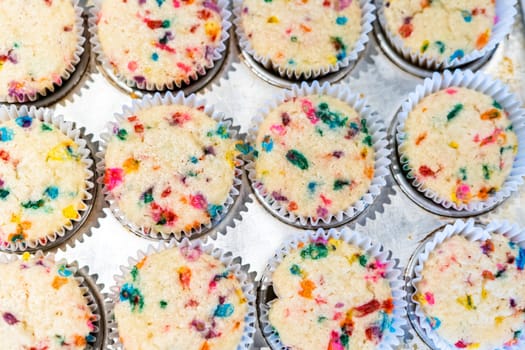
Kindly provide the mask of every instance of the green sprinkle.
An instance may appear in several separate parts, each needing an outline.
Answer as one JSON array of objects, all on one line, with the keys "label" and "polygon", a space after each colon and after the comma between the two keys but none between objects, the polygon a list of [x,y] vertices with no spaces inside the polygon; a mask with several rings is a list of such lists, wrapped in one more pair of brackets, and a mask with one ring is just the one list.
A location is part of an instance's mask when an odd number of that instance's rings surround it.
[{"label": "green sprinkle", "polygon": [[504,129],[506,130],[504,131],[512,131],[513,129],[513,125],[512,124],[510,125]]},{"label": "green sprinkle", "polygon": [[453,108],[447,115],[447,121],[449,121],[456,117],[463,108],[463,104],[456,104]]},{"label": "green sprinkle", "polygon": [[368,135],[363,139],[363,143],[366,145],[371,147],[372,145],[372,137],[369,135]]},{"label": "green sprinkle", "polygon": [[326,246],[324,244],[320,243],[315,243],[317,244],[312,243],[302,250],[301,250],[300,254],[303,259],[307,259],[317,260],[322,258],[326,258],[328,255],[328,250]]},{"label": "green sprinkle", "polygon": [[369,132],[369,131],[367,127],[367,123],[366,119],[361,119],[361,131],[366,134],[370,133]]},{"label": "green sprinkle", "polygon": [[329,105],[323,102],[318,105],[315,113],[318,118],[324,123],[329,126],[330,129],[333,129],[337,127],[344,127],[348,121],[348,117],[344,117],[340,114],[336,112],[330,110]]},{"label": "green sprinkle", "polygon": [[238,151],[245,155],[247,155],[251,152],[253,151],[253,147],[248,143],[237,143],[235,147]]},{"label": "green sprinkle", "polygon": [[340,340],[342,344],[345,348],[345,349],[348,348],[349,339],[349,335],[346,333],[342,333],[340,337]]},{"label": "green sprinkle", "polygon": [[321,137],[325,135],[324,134],[323,130],[319,127],[317,126],[315,129],[315,130]]},{"label": "green sprinkle", "polygon": [[0,199],[5,199],[10,193],[10,191],[6,189],[0,189]]},{"label": "green sprinkle", "polygon": [[445,44],[441,41],[436,41],[435,44],[438,48],[439,53],[442,54],[445,52]]},{"label": "green sprinkle", "polygon": [[121,140],[124,141],[127,139],[128,133],[125,129],[119,129],[116,136]]},{"label": "green sprinkle", "polygon": [[494,100],[492,105],[496,108],[502,110],[502,106],[495,100]]},{"label": "green sprinkle", "polygon": [[45,123],[42,123],[41,126],[41,130],[44,131],[50,131],[54,129],[49,125]]},{"label": "green sprinkle", "polygon": [[273,2],[271,1],[273,0],[264,0],[264,2],[269,3]]},{"label": "green sprinkle", "polygon": [[22,202],[22,207],[26,208],[27,209],[37,209],[41,208],[44,204],[44,200],[42,199],[41,199],[37,201],[30,201],[23,203]]},{"label": "green sprinkle", "polygon": [[367,256],[365,255],[360,255],[359,258],[359,264],[364,267],[366,267],[368,260]]},{"label": "green sprinkle", "polygon": [[225,139],[229,138],[229,136],[227,128],[223,125],[219,125],[216,131],[216,134],[221,137],[219,138]]},{"label": "green sprinkle", "polygon": [[421,53],[423,53],[428,49],[430,42],[428,40],[424,40],[422,45],[420,49]]},{"label": "green sprinkle", "polygon": [[162,28],[169,28],[171,24],[172,23],[168,20],[164,20],[162,23]]},{"label": "green sprinkle", "polygon": [[142,196],[142,201],[143,199],[144,204],[146,204],[150,203],[154,201],[153,194],[153,188],[151,188],[144,192]]},{"label": "green sprinkle", "polygon": [[483,164],[482,167],[483,175],[484,179],[489,180],[490,180],[491,176],[491,172],[488,165],[487,164]]},{"label": "green sprinkle", "polygon": [[131,271],[130,274],[132,278],[133,281],[135,282],[138,276],[139,272],[138,268],[135,266],[134,266]]},{"label": "green sprinkle", "polygon": [[459,169],[460,177],[462,181],[466,181],[467,179],[467,172],[466,168],[463,167]]},{"label": "green sprinkle", "polygon": [[291,36],[291,39],[290,37],[291,42],[295,42],[294,43],[298,41],[297,36]]},{"label": "green sprinkle", "polygon": [[161,309],[166,309],[166,308],[168,304],[168,302],[164,300],[161,300],[159,303]]},{"label": "green sprinkle", "polygon": [[339,179],[334,181],[333,190],[337,190],[336,191],[340,190],[345,186],[349,186],[350,184],[350,182],[346,180],[343,180]]},{"label": "green sprinkle", "polygon": [[505,151],[510,150],[514,149],[513,148],[513,146],[508,145],[510,146],[501,147],[500,150],[500,155],[502,155]]},{"label": "green sprinkle", "polygon": [[327,320],[327,317],[323,316],[319,316],[317,320],[318,323],[322,323],[323,321]]},{"label": "green sprinkle", "polygon": [[304,155],[298,151],[293,149],[287,152],[286,157],[288,161],[302,170],[307,170],[309,166],[308,161]]}]

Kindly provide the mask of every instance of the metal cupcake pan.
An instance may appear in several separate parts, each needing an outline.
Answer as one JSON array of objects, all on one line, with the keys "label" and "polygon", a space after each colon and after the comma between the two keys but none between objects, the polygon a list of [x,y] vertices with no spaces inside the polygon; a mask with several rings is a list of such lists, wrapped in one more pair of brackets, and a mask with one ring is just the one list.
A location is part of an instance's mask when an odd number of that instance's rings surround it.
[{"label": "metal cupcake pan", "polygon": [[[438,209],[405,179],[393,151],[392,176],[386,176],[387,184],[378,197],[359,217],[344,225],[360,232],[391,251],[408,276],[415,255],[430,234],[458,215],[442,207]],[[241,134],[247,132],[253,116],[259,107],[282,89],[290,87],[292,83],[261,67],[239,50],[233,30],[222,61],[203,78],[183,89],[187,93],[196,92],[239,125]],[[88,45],[76,72],[54,93],[36,101],[31,105],[48,106],[86,130],[90,147],[98,148],[97,141],[107,122],[133,98],[141,97],[146,92],[131,89],[97,66]],[[386,125],[395,125],[395,115],[402,101],[429,73],[396,58],[376,25],[366,49],[352,67],[327,76],[319,80],[347,86],[354,92],[363,94],[373,109],[379,112]],[[212,237],[214,245],[241,257],[260,278],[267,262],[285,239],[302,230],[275,218],[254,195],[248,180],[244,173],[240,194],[227,215],[214,229],[200,238]],[[152,241],[134,235],[121,225],[107,209],[100,187],[96,186],[89,213],[86,218],[74,226],[75,234],[68,241],[71,247],[57,253],[57,257],[65,256],[70,261],[77,260],[81,266],[87,265],[90,271],[98,274],[99,279],[105,286],[103,292],[107,292],[114,283],[113,276],[121,265],[138,250],[146,248]],[[518,15],[511,35],[492,54],[471,65],[470,69],[479,69],[508,84],[525,104],[525,31],[522,18]],[[525,227],[525,208],[521,204],[525,199],[525,189],[523,185],[519,191],[490,211],[477,213],[477,220],[506,219]],[[430,349],[428,339],[421,339],[419,330],[407,329],[401,349]],[[259,330],[255,336],[254,349],[268,348]],[[65,247],[68,242],[60,242],[53,249]],[[396,129],[391,127],[388,136],[393,136]],[[102,343],[95,348],[106,348]]]}]

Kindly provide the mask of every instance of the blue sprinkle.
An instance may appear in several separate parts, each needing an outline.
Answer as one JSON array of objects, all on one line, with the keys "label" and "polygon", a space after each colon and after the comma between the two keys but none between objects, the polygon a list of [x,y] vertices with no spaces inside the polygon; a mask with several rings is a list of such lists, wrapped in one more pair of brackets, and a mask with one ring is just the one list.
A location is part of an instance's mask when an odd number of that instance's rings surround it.
[{"label": "blue sprinkle", "polygon": [[223,318],[228,317],[232,315],[234,311],[234,309],[233,305],[229,304],[219,304],[214,312],[214,316]]},{"label": "blue sprinkle", "polygon": [[450,57],[450,61],[451,61],[457,58],[460,58],[464,57],[464,51],[460,49],[456,50]]},{"label": "blue sprinkle", "polygon": [[157,3],[159,7],[161,7],[165,1],[166,0],[156,0]]},{"label": "blue sprinkle", "polygon": [[508,244],[511,249],[514,249],[516,247],[516,243],[512,241],[508,241],[510,242]]},{"label": "blue sprinkle", "polygon": [[16,118],[15,121],[19,126],[23,128],[27,128],[31,126],[33,119],[33,118],[27,115],[25,116],[21,116]]},{"label": "blue sprinkle", "polygon": [[296,62],[292,59],[291,58],[288,62],[289,65],[295,65]]},{"label": "blue sprinkle", "polygon": [[344,16],[338,16],[336,20],[336,24],[341,25],[345,25],[348,21],[348,19]]},{"label": "blue sprinkle", "polygon": [[313,194],[314,193],[316,188],[318,184],[315,182],[311,182],[309,183],[308,184],[308,188],[309,192]]},{"label": "blue sprinkle", "polygon": [[85,337],[86,342],[91,343],[95,342],[96,338],[92,335],[90,334]]},{"label": "blue sprinkle", "polygon": [[433,330],[437,329],[439,328],[441,324],[441,320],[440,319],[436,317],[430,317],[432,316],[428,317],[427,316],[426,320]]},{"label": "blue sprinkle", "polygon": [[520,247],[518,256],[516,259],[516,263],[518,270],[523,270],[525,266],[525,248]]},{"label": "blue sprinkle", "polygon": [[208,213],[212,219],[216,217],[217,217],[219,211],[223,209],[224,208],[220,205],[210,204],[208,204],[207,209]]},{"label": "blue sprinkle", "polygon": [[59,193],[59,189],[55,186],[49,186],[43,193],[51,199],[55,199],[57,198]]},{"label": "blue sprinkle", "polygon": [[461,13],[462,16],[465,22],[470,23],[472,20],[472,16],[470,11],[466,10],[462,10]]},{"label": "blue sprinkle", "polygon": [[158,61],[159,57],[160,56],[156,53],[153,53],[151,57],[153,61]]},{"label": "blue sprinkle", "polygon": [[194,156],[190,157],[190,159],[191,163],[196,164],[198,162],[198,158]]},{"label": "blue sprinkle", "polygon": [[13,138],[14,134],[13,130],[6,127],[0,127],[0,141],[4,142],[11,141]]},{"label": "blue sprinkle", "polygon": [[393,327],[393,319],[389,318],[387,314],[385,312],[381,311],[380,312],[381,316],[381,320],[380,329],[382,333],[386,331],[387,329],[391,332],[393,332],[395,331]]},{"label": "blue sprinkle", "polygon": [[347,55],[345,50],[343,50],[337,54],[336,57],[338,61],[342,61]]},{"label": "blue sprinkle", "polygon": [[68,269],[67,269],[65,265],[61,265],[58,270],[58,274],[63,277],[70,277],[72,275],[72,271]]},{"label": "blue sprinkle", "polygon": [[268,135],[266,135],[263,139],[261,146],[265,152],[271,152],[274,144],[272,138]]}]

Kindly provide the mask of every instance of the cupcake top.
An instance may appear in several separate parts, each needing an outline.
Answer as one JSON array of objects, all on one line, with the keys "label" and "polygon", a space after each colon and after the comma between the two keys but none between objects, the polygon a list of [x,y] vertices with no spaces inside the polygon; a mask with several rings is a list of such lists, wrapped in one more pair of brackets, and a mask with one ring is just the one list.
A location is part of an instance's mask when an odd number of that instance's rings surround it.
[{"label": "cupcake top", "polygon": [[292,349],[330,349],[334,350],[353,349],[377,349],[386,333],[391,332],[394,306],[391,287],[386,276],[387,264],[371,256],[357,246],[332,238],[327,241],[323,240],[311,241],[307,244],[301,243],[287,254],[274,271],[272,277],[274,290],[278,298],[270,304],[269,321],[285,347]]},{"label": "cupcake top", "polygon": [[0,287],[0,343],[1,349],[46,349],[51,350],[65,349],[70,350],[85,349],[87,345],[95,340],[94,335],[95,328],[93,324],[94,317],[73,272],[65,264],[58,265],[50,258],[24,256],[24,258],[8,263],[0,263],[0,273],[2,280]]},{"label": "cupcake top", "polygon": [[183,105],[161,105],[142,109],[115,125],[105,153],[105,167],[104,184],[115,200],[118,207],[128,221],[140,227],[146,232],[174,233],[189,232],[211,222],[223,209],[233,183],[237,153],[234,140],[230,137],[228,126],[211,118],[203,111],[203,107],[195,108]]},{"label": "cupcake top", "polygon": [[103,58],[118,75],[142,88],[148,86],[158,89],[189,82],[191,78],[196,79],[198,73],[203,74],[206,68],[212,67],[215,53],[221,43],[222,25],[221,10],[215,0],[176,0],[172,1],[158,0],[127,1],[115,0],[103,0],[97,16],[97,36],[101,46]]},{"label": "cupcake top", "polygon": [[288,1],[280,0],[244,0],[241,5],[240,22],[244,34],[242,39],[248,41],[255,54],[269,59],[273,65],[299,73],[307,73],[327,67],[334,66],[345,59],[353,49],[361,34],[362,29],[361,20],[362,11],[359,1],[345,0],[340,1],[322,0],[305,1],[301,0]]},{"label": "cupcake top", "polygon": [[490,40],[493,26],[497,20],[494,0],[483,0],[439,1],[425,0],[421,1],[399,0],[385,0],[384,9],[384,16],[386,20],[386,30],[402,41],[403,46],[418,54],[423,54],[439,62],[449,62],[457,58],[462,58],[475,50],[482,50]]},{"label": "cupcake top", "polygon": [[82,202],[85,198],[86,183],[89,175],[86,165],[83,161],[77,143],[53,125],[27,115],[0,122],[0,245],[31,241],[41,241],[71,225],[71,221],[80,218],[79,210],[84,210],[87,206]]},{"label": "cupcake top", "polygon": [[491,97],[482,93],[462,87],[452,87],[432,94],[422,99],[409,114],[405,122],[404,131],[406,135],[400,147],[402,157],[413,176],[424,188],[436,194],[440,198],[458,204],[485,200],[492,194],[500,189],[513,166],[513,160],[518,150],[518,141],[510,120],[500,104]]},{"label": "cupcake top", "polygon": [[448,343],[451,349],[475,349],[486,350],[507,347],[517,344],[525,328],[525,276],[523,271],[525,262],[525,250],[501,234],[493,234],[490,239],[483,241],[470,241],[460,235],[452,236],[436,247],[424,263],[421,273],[421,281],[416,284],[417,292],[414,297],[425,316],[420,322],[425,322],[443,339]]},{"label": "cupcake top", "polygon": [[290,212],[304,217],[325,218],[348,209],[366,193],[374,175],[374,151],[366,120],[360,117],[356,111],[345,102],[327,95],[311,95],[304,97],[296,97],[285,101],[267,115],[260,125],[254,146],[256,179],[273,200]]},{"label": "cupcake top", "polygon": [[52,89],[54,84],[61,84],[62,78],[70,76],[68,72],[72,70],[76,59],[76,51],[79,46],[80,37],[76,22],[77,18],[72,0],[55,0],[51,1],[35,0],[20,1],[16,0],[6,0],[0,2],[0,22],[2,26],[0,33],[0,100],[8,100],[21,102],[27,100],[27,96],[34,96],[38,93],[45,93],[46,89]]},{"label": "cupcake top", "polygon": [[119,298],[115,306],[115,315],[120,340],[126,350],[141,349],[176,349],[199,350],[206,349],[235,350],[240,343],[244,328],[248,305],[240,283],[231,270],[219,260],[205,253],[198,247],[186,247],[168,249],[149,255],[136,264],[126,276],[119,290]]}]

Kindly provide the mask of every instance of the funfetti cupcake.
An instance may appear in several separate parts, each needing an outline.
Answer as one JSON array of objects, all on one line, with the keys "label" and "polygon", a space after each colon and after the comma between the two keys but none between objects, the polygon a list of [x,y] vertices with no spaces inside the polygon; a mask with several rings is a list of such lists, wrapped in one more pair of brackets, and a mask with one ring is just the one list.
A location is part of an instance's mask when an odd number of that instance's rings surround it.
[{"label": "funfetti cupcake", "polygon": [[262,331],[272,349],[327,349],[332,350],[355,349],[392,349],[399,345],[399,336],[403,334],[405,304],[402,283],[399,279],[400,273],[380,246],[371,244],[369,240],[361,237],[357,233],[346,230],[338,232],[333,229],[327,232],[321,230],[297,235],[283,245],[269,263],[263,275],[262,286],[263,291],[273,288],[276,296],[274,300],[262,299],[260,305],[260,316]]},{"label": "funfetti cupcake", "polygon": [[21,102],[34,101],[40,96],[51,92],[65,80],[69,78],[80,58],[84,50],[82,10],[77,0],[55,0],[51,1],[33,0],[22,1],[12,0],[0,1],[0,21],[2,28],[0,35],[0,102]]},{"label": "funfetti cupcake", "polygon": [[21,350],[26,349],[70,350],[93,349],[99,333],[96,325],[99,319],[97,307],[93,299],[92,291],[83,285],[84,280],[78,273],[76,267],[70,267],[65,261],[57,262],[50,256],[45,257],[38,253],[34,257],[26,253],[21,257],[12,256],[9,260],[0,259],[0,274],[2,278],[0,285],[0,348],[5,349]]},{"label": "funfetti cupcake", "polygon": [[384,177],[388,172],[386,167],[389,163],[383,126],[376,116],[366,106],[366,102],[342,87],[321,86],[316,82],[311,86],[304,84],[276,98],[254,119],[254,126],[249,135],[249,141],[253,149],[252,156],[247,167],[253,188],[268,208],[282,219],[295,225],[336,225],[352,219],[368,206],[380,192],[380,188],[385,184]]},{"label": "funfetti cupcake", "polygon": [[24,107],[19,110],[13,108],[0,110],[0,245],[3,250],[16,251],[37,248],[46,250],[46,245],[61,237],[73,234],[73,223],[81,219],[83,214],[88,208],[84,201],[92,198],[91,190],[93,187],[94,175],[90,168],[93,163],[90,152],[78,129],[74,129],[73,124],[53,115],[51,111]]},{"label": "funfetti cupcake", "polygon": [[523,167],[522,163],[525,114],[515,99],[502,84],[479,73],[457,71],[453,73],[445,72],[444,77],[436,74],[409,96],[409,101],[405,102],[399,115],[398,136],[398,150],[404,170],[414,186],[428,197],[448,208],[471,211],[490,207],[502,201],[522,183]]},{"label": "funfetti cupcake", "polygon": [[503,0],[449,1],[439,1],[379,0],[377,3],[379,20],[393,48],[407,60],[422,67],[430,69],[441,69],[463,65],[490,53],[505,37],[511,30],[516,12],[515,8],[516,0]]},{"label": "funfetti cupcake", "polygon": [[131,261],[131,266],[123,268],[124,276],[117,276],[117,286],[112,289],[114,323],[110,325],[111,335],[117,348],[126,350],[141,349],[233,350],[248,349],[253,341],[255,314],[253,285],[249,281],[245,265],[241,266],[237,260],[210,245],[205,245],[199,240],[191,243],[186,239],[178,244],[161,245],[158,249],[150,248],[147,254],[139,253],[139,259]]},{"label": "funfetti cupcake", "polygon": [[289,1],[234,0],[234,7],[236,30],[240,46],[258,62],[267,68],[272,68],[282,76],[290,78],[313,78],[348,67],[351,63],[356,61],[368,40],[368,34],[372,28],[371,24],[374,19],[372,4],[366,0],[347,0],[339,1],[323,0],[303,1],[299,0]]},{"label": "funfetti cupcake", "polygon": [[194,95],[187,98],[181,92],[175,97],[169,94],[161,98],[158,94],[134,103],[131,109],[126,107],[123,114],[117,116],[117,122],[109,123],[109,134],[103,135],[104,142],[99,168],[104,175],[100,180],[104,183],[106,194],[114,214],[127,227],[136,233],[156,238],[173,236],[190,235],[208,230],[222,219],[238,194],[242,173],[239,167],[242,163],[237,157],[235,130],[230,128],[232,121],[227,121],[203,101],[197,101]]},{"label": "funfetti cupcake", "polygon": [[492,223],[485,229],[474,227],[472,220],[466,223],[459,221],[453,225],[449,225],[439,232],[426,245],[418,260],[415,270],[416,277],[413,281],[415,289],[412,299],[416,304],[416,320],[437,349],[472,349],[489,350],[500,349],[513,350],[522,349],[524,345],[525,317],[525,276],[523,272],[525,262],[524,231],[507,223]]},{"label": "funfetti cupcake", "polygon": [[231,14],[227,9],[227,0],[192,0],[158,1],[154,0],[136,1],[102,0],[94,7],[90,21],[90,31],[92,35],[92,43],[98,59],[106,71],[112,72],[129,86],[150,90],[161,90],[177,88],[196,80],[217,63],[226,50],[225,41],[229,38],[228,30],[231,25],[228,20]]}]

